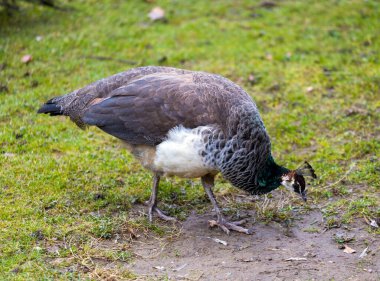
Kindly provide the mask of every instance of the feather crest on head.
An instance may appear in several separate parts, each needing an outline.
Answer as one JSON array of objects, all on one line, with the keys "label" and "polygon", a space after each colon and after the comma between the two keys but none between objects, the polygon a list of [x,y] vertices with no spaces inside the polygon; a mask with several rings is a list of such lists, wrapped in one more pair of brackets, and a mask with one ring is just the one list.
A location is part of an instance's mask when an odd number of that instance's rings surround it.
[{"label": "feather crest on head", "polygon": [[314,170],[310,164],[306,161],[300,166],[300,167],[295,170],[296,174],[299,175],[312,177],[314,179],[318,178],[317,177]]}]

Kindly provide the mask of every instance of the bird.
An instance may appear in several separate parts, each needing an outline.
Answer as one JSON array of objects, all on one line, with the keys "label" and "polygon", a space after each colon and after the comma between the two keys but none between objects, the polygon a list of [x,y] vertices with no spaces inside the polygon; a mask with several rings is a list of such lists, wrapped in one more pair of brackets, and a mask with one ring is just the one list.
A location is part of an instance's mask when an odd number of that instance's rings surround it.
[{"label": "bird", "polygon": [[40,107],[38,112],[55,116],[62,115],[67,116],[82,129],[92,125],[121,140],[143,167],[151,171],[153,175],[152,191],[148,204],[148,219],[152,223],[154,214],[165,221],[177,220],[165,214],[157,205],[157,197],[160,179],[169,176],[177,176],[183,178],[199,178],[216,214],[217,219],[209,222],[214,226],[218,226],[227,234],[233,231],[249,234],[254,232],[252,228],[246,228],[242,226],[246,221],[231,222],[224,217],[213,192],[215,177],[219,173],[234,186],[253,195],[267,194],[282,185],[300,195],[305,202],[307,195],[305,177],[316,177],[314,169],[306,161],[299,169],[291,170],[276,163],[271,152],[271,141],[254,100],[239,86],[223,76],[206,72],[180,69],[172,67],[154,66],[146,66],[131,69],[100,80],[64,95],[52,98]]}]

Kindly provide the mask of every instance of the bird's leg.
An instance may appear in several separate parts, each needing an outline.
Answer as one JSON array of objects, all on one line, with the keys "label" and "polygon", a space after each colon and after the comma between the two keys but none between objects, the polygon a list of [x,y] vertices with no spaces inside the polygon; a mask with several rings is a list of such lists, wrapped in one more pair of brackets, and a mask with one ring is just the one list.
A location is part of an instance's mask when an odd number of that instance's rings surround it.
[{"label": "bird's leg", "polygon": [[175,221],[176,219],[172,217],[165,215],[157,206],[157,199],[158,189],[160,178],[159,174],[154,174],[153,181],[152,191],[151,196],[148,202],[148,211],[149,221],[152,222],[153,220],[153,212],[156,212],[159,217],[164,220],[169,221]]},{"label": "bird's leg", "polygon": [[212,188],[214,185],[214,176],[212,175],[206,175],[201,178],[202,184],[214,208],[217,215],[217,221],[210,221],[210,225],[213,226],[219,226],[222,230],[228,234],[229,234],[230,230],[235,230],[233,231],[241,232],[247,234],[252,234],[254,230],[250,229],[247,229],[240,226],[238,226],[246,222],[243,220],[235,222],[228,222],[224,217],[218,205],[212,190]]}]

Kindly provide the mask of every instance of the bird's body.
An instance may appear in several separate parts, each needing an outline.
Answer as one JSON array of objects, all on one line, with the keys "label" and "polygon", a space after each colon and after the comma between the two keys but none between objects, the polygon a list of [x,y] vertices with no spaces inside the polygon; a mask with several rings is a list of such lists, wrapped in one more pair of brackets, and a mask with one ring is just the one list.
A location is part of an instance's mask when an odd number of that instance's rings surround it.
[{"label": "bird's body", "polygon": [[173,175],[188,178],[201,177],[205,188],[213,184],[213,177],[219,172],[235,186],[254,194],[267,193],[281,185],[281,176],[291,171],[276,164],[272,158],[270,140],[256,106],[251,98],[243,89],[224,77],[213,74],[166,67],[140,67],[101,80],[66,95],[51,99],[38,112],[54,115],[67,115],[80,127],[94,125],[106,132],[122,140],[135,157],[140,160],[141,164],[155,174],[155,182],[151,199],[153,207],[149,210],[163,213],[156,208],[154,194],[158,186],[159,177],[163,175]]}]

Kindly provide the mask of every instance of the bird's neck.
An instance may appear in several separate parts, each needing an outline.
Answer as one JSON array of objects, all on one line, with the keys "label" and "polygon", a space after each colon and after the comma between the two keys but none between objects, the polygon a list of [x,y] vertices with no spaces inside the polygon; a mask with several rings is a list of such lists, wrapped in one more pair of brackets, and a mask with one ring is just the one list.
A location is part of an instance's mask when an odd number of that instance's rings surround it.
[{"label": "bird's neck", "polygon": [[268,193],[269,192],[277,188],[281,185],[281,176],[289,172],[289,170],[288,169],[277,164],[275,162],[271,154],[269,156],[262,170],[261,170],[257,179],[258,187],[259,185],[260,194]]},{"label": "bird's neck", "polygon": [[[230,115],[236,114],[240,115],[231,119],[239,122],[229,124],[229,131],[225,134],[217,130],[210,135],[208,146],[212,148],[216,148],[217,153],[210,149],[211,159],[214,159],[214,164],[227,180],[237,187],[253,194],[261,194],[270,192],[280,186],[281,182],[281,176],[289,171],[289,170],[276,164],[271,154],[271,145],[270,140],[263,123],[255,107],[253,108],[241,108],[241,111],[235,110]],[[247,107],[252,106],[251,102]]]},{"label": "bird's neck", "polygon": [[230,181],[233,185],[248,192],[252,194],[263,194],[268,193],[277,188],[281,185],[281,176],[289,172],[286,168],[276,164],[270,152],[269,155],[263,163],[254,171],[250,169],[237,171],[236,170],[234,175],[222,173],[226,179]]}]

